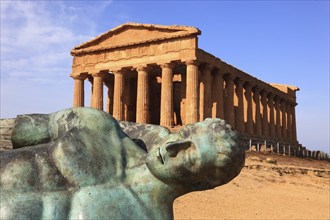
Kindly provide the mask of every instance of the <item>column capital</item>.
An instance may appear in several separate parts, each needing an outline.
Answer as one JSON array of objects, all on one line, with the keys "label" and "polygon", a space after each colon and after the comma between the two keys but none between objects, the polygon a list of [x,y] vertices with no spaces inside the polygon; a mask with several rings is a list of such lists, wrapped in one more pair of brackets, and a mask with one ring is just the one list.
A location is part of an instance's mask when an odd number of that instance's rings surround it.
[{"label": "column capital", "polygon": [[233,82],[236,77],[237,76],[232,75],[234,74],[229,73],[225,75],[224,74],[224,78],[226,82],[231,81]]},{"label": "column capital", "polygon": [[244,85],[243,85],[246,90],[252,90],[253,84],[250,82],[249,81],[245,81]]},{"label": "column capital", "polygon": [[82,73],[77,73],[79,74],[73,73],[72,74],[71,72],[70,77],[72,77],[73,79],[84,80],[88,77],[88,73],[84,72]]},{"label": "column capital", "polygon": [[175,65],[172,63],[163,63],[161,64],[158,65],[163,69],[166,68],[173,69]]},{"label": "column capital", "polygon": [[186,60],[188,61],[184,61],[186,65],[198,65],[201,63],[197,60]]},{"label": "column capital", "polygon": [[215,73],[216,71],[216,75],[224,76],[225,74],[223,71],[217,68],[216,69]]},{"label": "column capital", "polygon": [[246,81],[240,78],[236,78],[235,83],[237,86],[243,86],[245,82]]},{"label": "column capital", "polygon": [[82,76],[80,75],[72,76],[71,74],[71,77],[75,80],[85,80],[86,78],[86,76]]},{"label": "column capital", "polygon": [[106,71],[94,71],[96,72],[91,72],[91,75],[94,77],[104,77],[104,75],[108,72]]},{"label": "column capital", "polygon": [[255,85],[252,89],[254,93],[260,93],[261,89],[260,87],[256,86]]},{"label": "column capital", "polygon": [[274,93],[270,92],[268,94],[268,98],[273,99],[274,99],[275,95]]},{"label": "column capital", "polygon": [[213,65],[209,64],[204,64],[203,66],[203,70],[207,71],[211,71],[213,69]]},{"label": "column capital", "polygon": [[280,101],[281,105],[287,104],[285,103],[288,101],[283,98],[281,98]]},{"label": "column capital", "polygon": [[146,65],[141,65],[143,66],[139,66],[135,69],[139,72],[142,71],[144,71],[146,72],[150,70],[150,67]]},{"label": "column capital", "polygon": [[266,90],[265,88],[261,88],[260,92],[261,96],[266,96],[267,97],[270,92],[271,91]]},{"label": "column capital", "polygon": [[125,74],[128,70],[129,69],[125,69],[121,68],[122,69],[117,69],[110,71],[115,75],[121,75]]}]

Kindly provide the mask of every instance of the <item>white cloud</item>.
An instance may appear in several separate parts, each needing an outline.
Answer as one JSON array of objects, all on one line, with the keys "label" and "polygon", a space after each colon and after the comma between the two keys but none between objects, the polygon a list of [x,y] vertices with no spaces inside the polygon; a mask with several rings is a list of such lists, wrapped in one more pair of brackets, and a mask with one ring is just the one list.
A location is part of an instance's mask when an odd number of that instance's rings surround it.
[{"label": "white cloud", "polygon": [[[93,13],[101,13],[111,3],[107,2],[99,4],[99,7],[93,7],[82,5],[68,4],[64,2],[22,1],[5,1],[1,3],[1,75],[2,79],[11,80],[17,80],[18,76],[20,81],[22,78],[52,80],[60,74],[64,77],[68,77],[71,71],[70,66],[73,58],[70,55],[70,51],[74,46],[83,42],[96,35],[95,30],[96,25],[95,20],[88,18],[86,12]],[[48,69],[55,69],[64,71],[64,72],[53,74],[55,72]]]},{"label": "white cloud", "polygon": [[1,117],[16,117],[14,115],[35,112],[45,113],[58,110],[65,107],[70,107],[72,103],[72,90],[73,82],[69,75],[71,71],[72,58],[69,51],[75,46],[80,44],[100,34],[97,29],[99,20],[107,9],[109,9],[110,1],[103,2],[97,1],[24,1],[1,1],[1,99]]}]

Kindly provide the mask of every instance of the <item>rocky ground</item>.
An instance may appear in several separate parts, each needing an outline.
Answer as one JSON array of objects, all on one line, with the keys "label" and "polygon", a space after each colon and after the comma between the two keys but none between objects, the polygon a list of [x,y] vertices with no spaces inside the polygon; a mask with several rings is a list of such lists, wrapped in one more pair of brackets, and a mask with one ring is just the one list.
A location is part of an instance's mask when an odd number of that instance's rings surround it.
[{"label": "rocky ground", "polygon": [[194,192],[183,196],[177,199],[174,203],[174,211],[175,219],[314,219],[330,219],[330,163],[326,161],[321,161],[309,159],[305,159],[257,152],[248,152],[245,166],[239,176],[229,183],[211,190],[200,192]]}]

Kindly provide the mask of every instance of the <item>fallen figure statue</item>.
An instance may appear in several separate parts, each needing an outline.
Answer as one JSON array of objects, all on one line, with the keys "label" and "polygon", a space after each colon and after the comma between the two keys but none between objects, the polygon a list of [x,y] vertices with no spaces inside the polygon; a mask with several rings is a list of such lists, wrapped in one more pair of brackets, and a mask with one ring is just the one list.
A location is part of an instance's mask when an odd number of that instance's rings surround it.
[{"label": "fallen figure statue", "polygon": [[0,193],[1,197],[0,212],[1,219],[173,219],[173,202],[175,198],[192,191],[207,190],[227,183],[239,174],[244,164],[245,154],[240,144],[238,135],[222,119],[207,119],[203,122],[187,125],[174,134],[163,127],[154,125],[147,125],[125,122],[118,123],[110,114],[92,108],[71,108],[47,115],[22,115],[17,117],[12,137],[12,142],[15,150],[5,152],[0,154],[1,168]]}]

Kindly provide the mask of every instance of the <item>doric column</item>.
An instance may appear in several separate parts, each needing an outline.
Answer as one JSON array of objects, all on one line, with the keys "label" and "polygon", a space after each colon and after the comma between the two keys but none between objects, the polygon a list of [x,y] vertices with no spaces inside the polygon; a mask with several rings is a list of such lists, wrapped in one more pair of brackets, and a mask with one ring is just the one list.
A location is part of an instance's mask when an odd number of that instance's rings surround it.
[{"label": "doric column", "polygon": [[198,63],[195,59],[191,61],[187,61],[186,63],[187,67],[186,82],[186,99],[187,103],[186,110],[186,123],[188,124],[195,123],[198,121],[199,117],[199,90],[198,67]]},{"label": "doric column", "polygon": [[112,115],[113,115],[113,110],[114,94],[114,81],[113,76],[112,74],[108,74],[110,75],[112,79],[107,81],[108,82],[105,82],[106,87],[107,85],[107,92],[106,103],[106,107],[105,111]]},{"label": "doric column", "polygon": [[79,76],[73,76],[74,82],[74,94],[73,107],[84,107],[84,79],[86,78]]},{"label": "doric column", "polygon": [[91,85],[90,92],[91,90],[90,95],[90,107],[94,106],[93,105],[93,78],[90,74],[88,78],[87,78]]},{"label": "doric column", "polygon": [[211,96],[212,91],[211,84],[211,71],[213,67],[214,66],[210,65],[206,64],[207,65],[204,65],[201,73],[200,84],[200,92],[199,103],[200,103],[199,107],[200,119],[198,120],[203,121],[205,118],[213,116],[212,115],[212,111],[211,107],[212,103],[211,104],[212,98],[212,94]]},{"label": "doric column", "polygon": [[279,96],[275,96],[275,116],[276,132],[276,139],[282,139],[281,122],[281,115],[280,102],[280,98]]},{"label": "doric column", "polygon": [[290,102],[286,102],[286,107],[287,123],[287,138],[290,143],[292,142],[292,117],[291,108],[291,104]]},{"label": "doric column", "polygon": [[92,102],[92,106],[90,107],[95,108],[101,110],[103,110],[103,81],[102,76],[103,74],[99,72],[92,74],[93,78],[93,85]]},{"label": "doric column", "polygon": [[267,97],[268,93],[266,90],[262,90],[261,95],[261,100],[262,118],[262,134],[264,137],[268,137],[269,135],[268,117]]},{"label": "doric column", "polygon": [[274,95],[273,93],[269,93],[268,97],[268,101],[269,117],[269,132],[270,132],[269,136],[273,139],[275,138],[275,124],[274,107]]},{"label": "doric column", "polygon": [[212,93],[213,102],[212,111],[212,118],[219,118],[224,119],[224,101],[223,90],[224,86],[223,73],[219,71],[218,69],[214,75],[213,74]]},{"label": "doric column", "polygon": [[148,123],[149,117],[149,96],[148,89],[149,91],[148,71],[147,73],[148,69],[146,66],[142,66],[138,68],[137,67],[138,76],[137,95],[136,114],[136,122],[139,123]]},{"label": "doric column", "polygon": [[234,106],[237,106],[237,108],[235,112],[235,126],[238,131],[243,133],[245,132],[244,117],[244,111],[243,92],[243,85],[244,81],[240,79],[236,79],[238,80],[235,80],[235,91]]},{"label": "doric column", "polygon": [[181,73],[181,94],[180,92],[181,97],[180,108],[180,112],[181,116],[182,124],[183,125],[187,124],[186,119],[186,110],[187,106],[186,91],[186,75],[185,73]]},{"label": "doric column", "polygon": [[281,101],[281,110],[282,126],[282,138],[285,140],[287,140],[287,128],[286,113],[286,102],[283,98]]},{"label": "doric column", "polygon": [[261,123],[260,106],[260,88],[258,88],[257,86],[253,88],[253,99],[254,103],[253,107],[254,111],[254,121],[255,125],[254,128],[254,132],[255,134],[260,136],[262,134],[261,127]]},{"label": "doric column", "polygon": [[224,77],[226,83],[225,88],[226,97],[225,112],[225,119],[234,129],[235,127],[235,117],[234,98],[234,81],[233,81],[235,77],[233,75],[229,74],[230,75],[226,75],[225,78]]},{"label": "doric column", "polygon": [[161,104],[160,121],[160,125],[168,127],[173,127],[173,79],[173,74],[172,70],[173,66],[172,64],[163,64],[164,65],[161,65],[162,70],[162,74],[161,95]]},{"label": "doric column", "polygon": [[118,120],[124,120],[124,110],[123,97],[124,85],[123,70],[116,70],[118,71],[113,71],[114,77],[114,89],[113,116],[115,118]]},{"label": "doric column", "polygon": [[254,134],[253,127],[253,119],[252,100],[252,84],[248,82],[244,85],[245,92],[244,95],[244,120],[246,123],[246,127],[245,132],[251,135]]},{"label": "doric column", "polygon": [[291,105],[292,117],[292,136],[293,144],[296,145],[297,143],[297,134],[296,125],[296,121],[295,106],[298,104],[294,103]]}]

